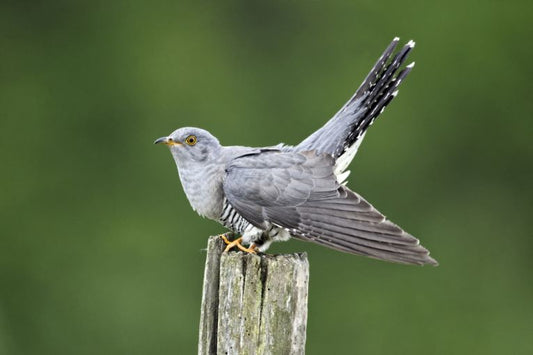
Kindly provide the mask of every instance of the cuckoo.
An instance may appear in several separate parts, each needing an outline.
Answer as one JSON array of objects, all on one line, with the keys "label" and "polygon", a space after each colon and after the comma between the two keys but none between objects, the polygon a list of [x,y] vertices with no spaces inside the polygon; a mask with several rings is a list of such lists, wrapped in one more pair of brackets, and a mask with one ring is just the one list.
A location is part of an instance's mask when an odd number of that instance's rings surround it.
[{"label": "cuckoo", "polygon": [[361,196],[346,186],[349,173],[347,169],[354,157],[369,127],[398,93],[398,87],[414,67],[414,63],[403,65],[409,53],[414,47],[414,42],[410,41],[397,51],[399,38],[394,38],[377,61],[356,92],[326,124],[296,146],[282,144],[266,147],[222,146],[216,137],[203,129],[190,127],[179,128],[169,135],[156,140],[155,144],[163,143],[168,146],[175,161],[184,191],[193,209],[200,215],[219,222],[239,237],[231,241],[223,235],[228,250],[234,247],[249,253],[265,252],[273,241],[285,241],[291,237],[316,243],[340,251],[398,263],[424,265],[437,263],[417,239],[389,220]]}]

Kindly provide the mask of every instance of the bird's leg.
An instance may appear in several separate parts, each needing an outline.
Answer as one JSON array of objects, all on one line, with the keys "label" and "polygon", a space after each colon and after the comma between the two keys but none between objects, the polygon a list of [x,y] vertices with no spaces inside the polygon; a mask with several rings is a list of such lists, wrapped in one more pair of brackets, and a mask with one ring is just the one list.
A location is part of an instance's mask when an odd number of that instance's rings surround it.
[{"label": "bird's leg", "polygon": [[243,245],[239,244],[237,246],[240,250],[250,254],[257,254],[256,247],[256,245],[252,243],[248,248],[244,247]]},{"label": "bird's leg", "polygon": [[236,246],[239,248],[243,246],[241,245],[242,237],[236,239],[230,242],[230,241],[223,237],[224,242],[227,244],[226,249],[225,247],[224,252],[227,252]]},{"label": "bird's leg", "polygon": [[[229,248],[229,244],[234,243],[228,239],[227,236],[229,236],[230,233],[223,233],[225,234],[220,234],[219,236]],[[227,248],[223,251],[227,251],[229,249]],[[241,239],[243,238],[238,238]]]},{"label": "bird's leg", "polygon": [[230,250],[235,247],[236,247],[242,251],[252,254],[256,254],[256,248],[255,244],[253,244],[248,248],[244,247],[241,243],[242,239],[242,237],[236,239],[232,241],[229,241],[226,236],[223,234],[220,236],[227,245],[225,249],[224,248],[224,252],[226,252]]}]

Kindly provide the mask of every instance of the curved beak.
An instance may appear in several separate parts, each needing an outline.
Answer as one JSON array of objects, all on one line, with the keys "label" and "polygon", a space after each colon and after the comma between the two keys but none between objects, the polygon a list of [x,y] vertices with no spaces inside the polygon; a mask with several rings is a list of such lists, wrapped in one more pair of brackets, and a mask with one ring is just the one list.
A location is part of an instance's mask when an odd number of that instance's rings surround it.
[{"label": "curved beak", "polygon": [[154,141],[154,144],[166,143],[165,144],[168,142],[168,137],[161,137],[159,138]]},{"label": "curved beak", "polygon": [[154,141],[154,144],[158,144],[162,143],[168,145],[168,146],[177,145],[181,145],[181,142],[174,141],[172,138],[168,137],[160,137]]}]

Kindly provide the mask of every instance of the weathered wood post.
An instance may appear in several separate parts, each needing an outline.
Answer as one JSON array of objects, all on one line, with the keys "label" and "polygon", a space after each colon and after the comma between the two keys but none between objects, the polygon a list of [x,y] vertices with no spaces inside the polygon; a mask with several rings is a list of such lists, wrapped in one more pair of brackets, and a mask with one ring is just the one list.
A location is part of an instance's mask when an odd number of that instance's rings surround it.
[{"label": "weathered wood post", "polygon": [[225,354],[249,354],[253,355],[270,354],[305,354],[309,266],[306,254],[274,255],[252,255],[233,251],[222,254],[225,244],[217,235],[209,238],[204,278],[200,325],[199,349],[198,353],[202,355]]}]

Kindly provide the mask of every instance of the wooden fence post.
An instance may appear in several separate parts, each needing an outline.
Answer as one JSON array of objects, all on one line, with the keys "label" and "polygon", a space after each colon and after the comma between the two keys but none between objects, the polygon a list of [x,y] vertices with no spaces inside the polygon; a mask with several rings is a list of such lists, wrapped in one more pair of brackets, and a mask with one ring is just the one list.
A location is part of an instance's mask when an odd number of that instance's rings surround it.
[{"label": "wooden fence post", "polygon": [[306,254],[274,255],[252,255],[233,251],[222,253],[225,245],[219,236],[213,236],[208,242],[201,311],[199,346],[198,353],[202,355],[227,354],[248,354],[252,355],[271,354],[305,354],[309,266]]}]

